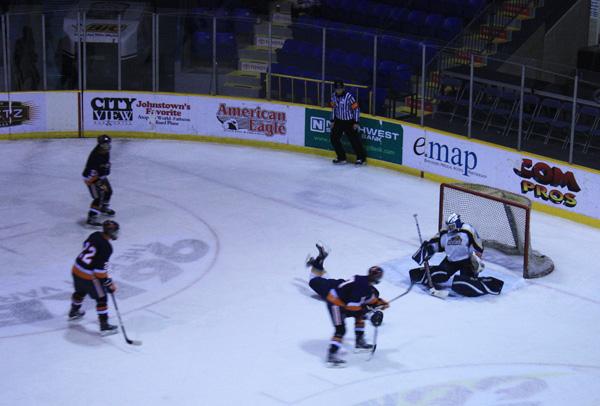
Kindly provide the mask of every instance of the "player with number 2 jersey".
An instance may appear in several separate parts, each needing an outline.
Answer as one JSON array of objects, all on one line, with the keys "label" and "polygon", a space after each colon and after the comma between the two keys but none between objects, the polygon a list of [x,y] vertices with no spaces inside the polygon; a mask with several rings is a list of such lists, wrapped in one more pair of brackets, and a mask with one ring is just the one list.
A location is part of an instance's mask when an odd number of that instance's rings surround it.
[{"label": "player with number 2 jersey", "polygon": [[76,259],[72,269],[72,273],[74,284],[74,290],[71,307],[69,314],[69,320],[76,320],[82,318],[85,313],[81,308],[84,298],[88,295],[96,301],[96,308],[100,324],[100,331],[102,336],[117,333],[117,327],[108,323],[108,303],[106,291],[116,292],[116,286],[109,274],[109,261],[113,251],[110,241],[118,239],[119,224],[111,220],[107,220],[102,224],[103,230],[91,234],[84,242],[83,249]]}]

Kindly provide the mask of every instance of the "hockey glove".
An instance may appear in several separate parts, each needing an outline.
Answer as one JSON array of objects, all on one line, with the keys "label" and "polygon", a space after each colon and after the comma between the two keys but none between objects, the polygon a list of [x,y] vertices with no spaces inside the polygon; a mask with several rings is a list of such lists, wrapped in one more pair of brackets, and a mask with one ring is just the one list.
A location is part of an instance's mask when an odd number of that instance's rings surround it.
[{"label": "hockey glove", "polygon": [[378,298],[376,303],[375,303],[374,307],[378,309],[384,310],[390,307],[389,303],[386,301],[382,299]]},{"label": "hockey glove", "polygon": [[419,249],[413,254],[412,259],[420,265],[427,261],[434,255],[435,251],[433,246],[426,239],[421,245]]},{"label": "hockey glove", "polygon": [[377,327],[381,325],[383,320],[383,312],[379,310],[376,310],[371,316],[370,320],[373,325],[373,326]]},{"label": "hockey glove", "polygon": [[116,285],[112,280],[111,278],[107,278],[103,281],[103,285],[105,288],[107,290],[114,293],[117,289]]},{"label": "hockey glove", "polygon": [[108,191],[108,186],[105,180],[101,179],[99,179],[96,183],[97,186],[99,190],[103,193],[109,192]]},{"label": "hockey glove", "polygon": [[472,254],[470,259],[473,268],[473,272],[475,276],[477,276],[484,270],[485,266],[484,262],[480,259],[480,257],[474,254]]}]

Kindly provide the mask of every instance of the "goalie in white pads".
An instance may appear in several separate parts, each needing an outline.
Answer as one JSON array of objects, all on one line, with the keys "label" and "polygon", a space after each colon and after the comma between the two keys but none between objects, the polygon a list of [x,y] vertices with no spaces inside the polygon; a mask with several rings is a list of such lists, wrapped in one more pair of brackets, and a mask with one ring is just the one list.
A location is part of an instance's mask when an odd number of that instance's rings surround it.
[{"label": "goalie in white pads", "polygon": [[[438,289],[440,284],[448,281],[455,273],[460,272],[460,274],[453,277],[451,289],[460,295],[473,297],[488,294],[499,295],[503,285],[503,281],[490,277],[479,277],[480,272],[485,268],[481,258],[484,249],[482,241],[474,227],[461,221],[460,215],[452,213],[448,218],[444,227],[429,241],[424,241],[418,251],[413,255],[413,259],[420,265],[426,262],[437,252],[446,252],[446,257],[439,265],[430,267],[430,275],[435,288]],[[428,285],[425,268],[417,268],[409,271],[412,283],[422,283]]]}]

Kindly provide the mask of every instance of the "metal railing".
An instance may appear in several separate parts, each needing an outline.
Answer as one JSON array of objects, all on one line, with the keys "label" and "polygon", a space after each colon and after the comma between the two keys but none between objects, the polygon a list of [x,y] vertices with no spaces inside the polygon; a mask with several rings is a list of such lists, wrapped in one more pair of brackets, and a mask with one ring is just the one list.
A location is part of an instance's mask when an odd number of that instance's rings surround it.
[{"label": "metal railing", "polygon": [[[181,92],[283,100],[326,106],[332,80],[341,79],[350,84],[366,113],[416,122],[422,125],[502,144],[518,149],[533,150],[567,161],[586,164],[600,156],[600,146],[595,142],[600,132],[600,120],[592,115],[599,106],[600,85],[569,66],[540,66],[528,61],[519,62],[493,54],[488,46],[470,43],[469,33],[478,31],[477,22],[492,18],[491,26],[510,26],[522,8],[507,11],[494,3],[494,9],[476,17],[463,34],[445,46],[435,39],[335,25],[323,26],[278,16],[275,23],[263,16],[225,16],[196,13],[152,13],[142,9],[115,14],[115,19],[102,20],[87,10],[74,9],[42,13],[0,14],[2,58],[0,69],[0,90],[5,93],[36,90],[107,90]],[[547,105],[555,105],[557,101],[561,108],[552,116]],[[530,7],[535,1],[518,0],[512,3]],[[486,45],[494,37],[489,29]],[[530,100],[539,100],[537,105],[531,105]]]},{"label": "metal railing", "polygon": [[[278,83],[275,88],[271,85],[271,94],[270,98],[274,98],[278,100],[288,100],[292,102],[321,106],[328,105],[328,98],[333,92],[333,81],[315,79],[281,74],[277,73],[271,73],[271,81]],[[368,91],[368,98],[366,104],[368,106],[367,111],[371,111],[372,99],[372,93],[369,86],[350,83],[345,83],[346,88],[357,95],[356,99],[358,103],[364,106],[365,104],[360,96],[361,92],[356,91],[360,89]],[[300,83],[301,94],[298,94],[296,83]],[[322,83],[327,90],[323,98]],[[288,81],[289,85],[286,93],[286,81]],[[265,76],[265,82],[269,79]]]}]

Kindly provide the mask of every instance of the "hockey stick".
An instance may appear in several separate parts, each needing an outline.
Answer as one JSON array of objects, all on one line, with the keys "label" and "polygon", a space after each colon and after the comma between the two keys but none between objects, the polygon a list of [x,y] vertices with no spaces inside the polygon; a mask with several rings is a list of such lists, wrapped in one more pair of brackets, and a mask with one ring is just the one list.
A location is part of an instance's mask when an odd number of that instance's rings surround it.
[{"label": "hockey stick", "polygon": [[408,287],[406,291],[388,301],[388,303],[390,303],[408,294],[412,289],[414,285],[414,282],[411,282],[410,286]]},{"label": "hockey stick", "polygon": [[[425,260],[424,263],[425,271],[427,278],[428,284],[430,288],[429,291],[430,294],[441,299],[445,299],[449,294],[447,291],[435,289],[431,276],[429,266],[428,260]],[[421,245],[423,242],[420,227],[418,221],[417,214],[413,214],[415,221],[418,233],[419,238]]]},{"label": "hockey stick", "polygon": [[112,299],[118,319],[122,332],[126,342],[130,345],[134,345],[138,346],[142,345],[142,342],[138,340],[133,340],[129,339],[126,333],[119,309],[118,308],[116,300],[113,291],[109,291],[110,295]]},{"label": "hockey stick", "polygon": [[368,359],[366,360],[369,361],[374,357],[375,350],[376,352],[377,344],[378,330],[378,326],[376,326],[375,329],[373,344],[373,347],[370,354]]}]

